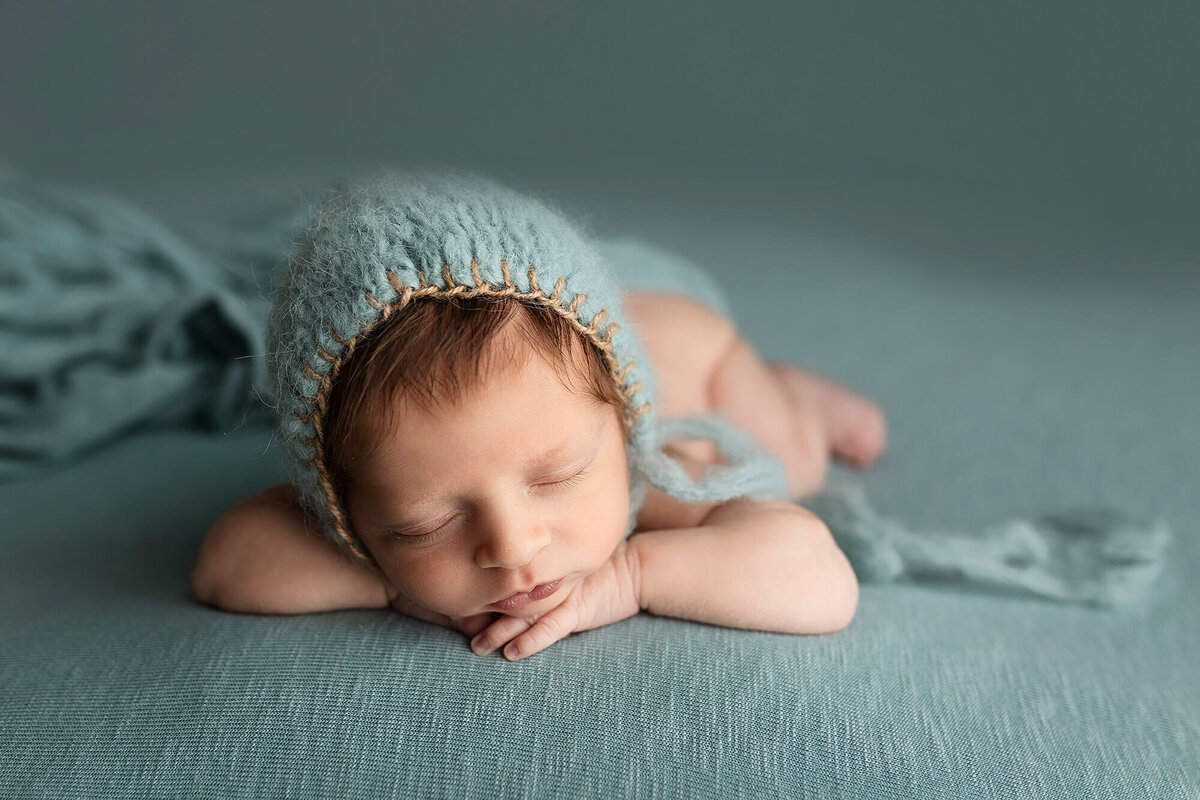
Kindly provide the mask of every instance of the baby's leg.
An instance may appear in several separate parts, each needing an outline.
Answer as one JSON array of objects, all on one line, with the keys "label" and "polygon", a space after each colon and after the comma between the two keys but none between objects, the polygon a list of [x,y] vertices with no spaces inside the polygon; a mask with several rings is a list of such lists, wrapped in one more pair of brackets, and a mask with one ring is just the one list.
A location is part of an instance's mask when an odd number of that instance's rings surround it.
[{"label": "baby's leg", "polygon": [[875,403],[827,379],[786,363],[765,364],[747,340],[739,336],[714,368],[709,385],[710,404],[761,442],[786,467],[790,494],[794,499],[816,491],[823,485],[831,454],[861,469],[869,467],[886,448],[886,423],[883,413]]}]

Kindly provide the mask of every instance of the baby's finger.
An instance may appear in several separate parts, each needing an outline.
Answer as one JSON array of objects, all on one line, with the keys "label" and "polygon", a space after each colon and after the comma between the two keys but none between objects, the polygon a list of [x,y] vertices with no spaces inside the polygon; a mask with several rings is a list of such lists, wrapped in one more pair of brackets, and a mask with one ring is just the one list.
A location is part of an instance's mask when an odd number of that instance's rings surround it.
[{"label": "baby's finger", "polygon": [[510,660],[518,660],[534,654],[542,650],[573,632],[578,622],[578,614],[574,604],[563,604],[539,618],[529,630],[512,641],[504,648],[503,655]]},{"label": "baby's finger", "polygon": [[531,620],[508,616],[502,616],[471,640],[471,650],[478,655],[485,655],[508,642],[515,636],[528,629],[532,624]]}]

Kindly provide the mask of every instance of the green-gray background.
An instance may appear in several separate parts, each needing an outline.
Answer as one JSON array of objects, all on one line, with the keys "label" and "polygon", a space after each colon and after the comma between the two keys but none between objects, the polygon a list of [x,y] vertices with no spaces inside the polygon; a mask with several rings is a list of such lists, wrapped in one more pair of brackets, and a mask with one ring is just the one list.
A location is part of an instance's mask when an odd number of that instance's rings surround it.
[{"label": "green-gray background", "polygon": [[[712,191],[742,206],[753,202],[861,225],[860,236],[902,239],[909,226],[936,227],[951,214],[954,227],[985,227],[997,212],[1023,227],[1084,223],[1122,245],[1168,258],[1196,250],[1195,212],[1200,206],[1200,102],[1200,6],[1194,3],[675,3],[427,2],[92,3],[0,3],[0,168],[71,183],[92,183],[158,199],[174,186],[223,185],[249,174],[268,181],[384,162],[465,164],[538,186],[614,185],[653,197]],[[913,202],[913,177],[937,185]]]}]

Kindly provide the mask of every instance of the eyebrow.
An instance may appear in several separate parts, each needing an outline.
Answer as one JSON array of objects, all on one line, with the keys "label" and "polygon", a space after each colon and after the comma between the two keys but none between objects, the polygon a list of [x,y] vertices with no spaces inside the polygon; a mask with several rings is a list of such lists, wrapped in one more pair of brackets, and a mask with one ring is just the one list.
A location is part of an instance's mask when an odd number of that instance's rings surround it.
[{"label": "eyebrow", "polygon": [[[573,439],[562,444],[556,445],[529,459],[527,463],[528,468],[541,466],[555,459],[565,452],[572,449],[577,440]],[[595,445],[600,438],[605,427],[606,420],[602,417],[599,424],[595,429],[590,440],[590,445]]]},{"label": "eyebrow", "polygon": [[[542,466],[559,457],[566,451],[570,450],[576,440],[572,440],[553,447],[530,459],[527,463],[527,468],[531,469]],[[422,521],[413,519],[400,519],[391,523],[376,525],[376,529],[380,531],[401,531],[420,526]],[[588,448],[590,454],[589,459],[594,457],[596,453],[591,451],[597,444],[605,429],[607,420],[602,418],[593,435],[591,441],[592,447]]]},{"label": "eyebrow", "polygon": [[[530,459],[527,463],[529,468],[540,466],[559,457],[563,453],[572,449],[575,443],[575,439],[566,443],[555,446]],[[591,442],[593,445],[599,439],[603,426],[600,426],[592,437]]]}]

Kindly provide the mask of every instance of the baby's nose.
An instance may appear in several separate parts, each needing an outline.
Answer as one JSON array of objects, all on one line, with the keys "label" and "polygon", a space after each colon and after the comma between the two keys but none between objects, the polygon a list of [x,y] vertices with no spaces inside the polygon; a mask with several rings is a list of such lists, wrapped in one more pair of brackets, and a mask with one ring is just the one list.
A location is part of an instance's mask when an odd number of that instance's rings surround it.
[{"label": "baby's nose", "polygon": [[493,567],[514,569],[528,565],[551,540],[545,524],[525,518],[494,519],[483,525],[475,557],[477,565],[483,568]]}]

